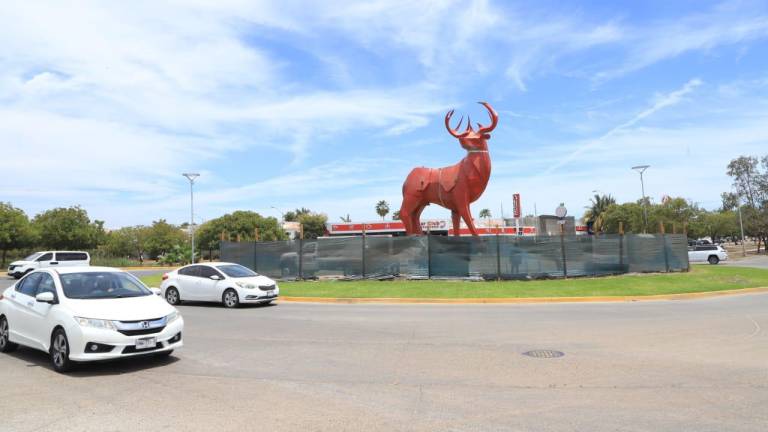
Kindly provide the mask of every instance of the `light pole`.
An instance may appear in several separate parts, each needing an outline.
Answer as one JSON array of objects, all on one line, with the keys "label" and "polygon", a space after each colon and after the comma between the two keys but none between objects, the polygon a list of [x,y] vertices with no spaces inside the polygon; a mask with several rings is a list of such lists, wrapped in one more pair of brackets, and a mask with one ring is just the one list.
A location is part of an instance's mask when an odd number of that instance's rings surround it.
[{"label": "light pole", "polygon": [[644,226],[644,233],[648,232],[647,231],[648,218],[647,217],[647,201],[644,190],[644,181],[643,174],[646,169],[650,167],[650,165],[640,165],[632,167],[632,169],[638,171],[640,175],[642,194],[643,204]]},{"label": "light pole", "polygon": [[739,219],[741,235],[742,251],[744,257],[746,257],[746,250],[743,225],[742,214],[741,197],[737,195],[738,201],[738,207]]},{"label": "light pole", "polygon": [[196,178],[201,175],[198,173],[183,173],[182,175],[188,179],[190,183],[190,223],[189,227],[191,236],[191,263],[194,263],[195,261],[194,224],[194,210],[193,187]]}]

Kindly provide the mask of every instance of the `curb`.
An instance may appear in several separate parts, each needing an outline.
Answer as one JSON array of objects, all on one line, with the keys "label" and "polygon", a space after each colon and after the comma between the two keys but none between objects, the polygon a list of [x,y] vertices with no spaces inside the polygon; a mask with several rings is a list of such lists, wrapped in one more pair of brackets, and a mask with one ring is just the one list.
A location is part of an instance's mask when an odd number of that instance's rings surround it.
[{"label": "curb", "polygon": [[521,298],[474,298],[452,299],[430,298],[335,298],[313,297],[280,297],[278,302],[305,303],[356,304],[534,304],[563,303],[594,303],[617,302],[662,301],[700,299],[727,296],[760,293],[768,293],[768,287],[759,287],[730,290],[690,293],[653,295],[643,296],[601,296],[587,297]]}]

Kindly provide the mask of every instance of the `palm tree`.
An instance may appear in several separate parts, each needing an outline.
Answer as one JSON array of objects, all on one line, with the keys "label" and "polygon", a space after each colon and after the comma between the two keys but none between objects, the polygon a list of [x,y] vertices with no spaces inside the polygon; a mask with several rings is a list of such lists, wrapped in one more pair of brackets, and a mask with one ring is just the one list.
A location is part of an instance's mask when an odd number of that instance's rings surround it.
[{"label": "palm tree", "polygon": [[604,219],[607,209],[612,205],[616,205],[616,200],[610,195],[603,195],[595,194],[593,198],[590,199],[592,205],[584,207],[587,209],[584,216],[585,222],[593,222],[593,230],[596,232],[602,232],[604,227]]},{"label": "palm tree", "polygon": [[393,213],[392,219],[395,220],[400,220],[400,210],[398,210],[394,212]]},{"label": "palm tree", "polygon": [[380,200],[376,205],[375,209],[377,214],[382,217],[383,221],[385,217],[389,212],[389,204],[384,200]]},{"label": "palm tree", "polygon": [[479,213],[479,218],[483,219],[484,217],[486,220],[486,221],[492,217],[490,210],[486,208],[483,208]]},{"label": "palm tree", "polygon": [[347,214],[346,217],[340,217],[340,218],[343,222],[347,222],[347,223],[351,222],[351,218],[349,214]]}]

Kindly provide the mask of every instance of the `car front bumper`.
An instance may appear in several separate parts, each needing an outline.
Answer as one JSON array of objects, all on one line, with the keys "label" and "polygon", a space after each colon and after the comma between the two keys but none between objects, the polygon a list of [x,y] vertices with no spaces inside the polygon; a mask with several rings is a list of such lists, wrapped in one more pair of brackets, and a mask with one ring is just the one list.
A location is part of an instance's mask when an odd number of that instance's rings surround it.
[{"label": "car front bumper", "polygon": [[268,302],[276,300],[279,298],[279,291],[276,291],[271,294],[256,290],[242,290],[239,295],[241,304],[242,303],[252,304]]},{"label": "car front bumper", "polygon": [[[83,362],[115,359],[163,352],[183,347],[182,333],[184,325],[183,318],[179,317],[158,333],[128,336],[113,330],[109,330],[86,327],[80,327],[81,333],[75,337],[70,337],[70,352],[69,356],[71,360]],[[157,345],[153,348],[136,350],[137,339],[155,337]],[[99,351],[95,352],[85,349],[92,343],[111,346],[112,348],[104,352]]]}]

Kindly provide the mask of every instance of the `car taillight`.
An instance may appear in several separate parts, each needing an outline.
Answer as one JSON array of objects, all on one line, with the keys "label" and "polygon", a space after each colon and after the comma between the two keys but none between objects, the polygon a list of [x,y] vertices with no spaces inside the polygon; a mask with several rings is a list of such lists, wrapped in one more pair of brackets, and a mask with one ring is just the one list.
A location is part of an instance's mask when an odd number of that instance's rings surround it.
[{"label": "car taillight", "polygon": [[167,274],[163,274],[162,279],[163,281],[168,279],[168,274],[166,273]]}]

